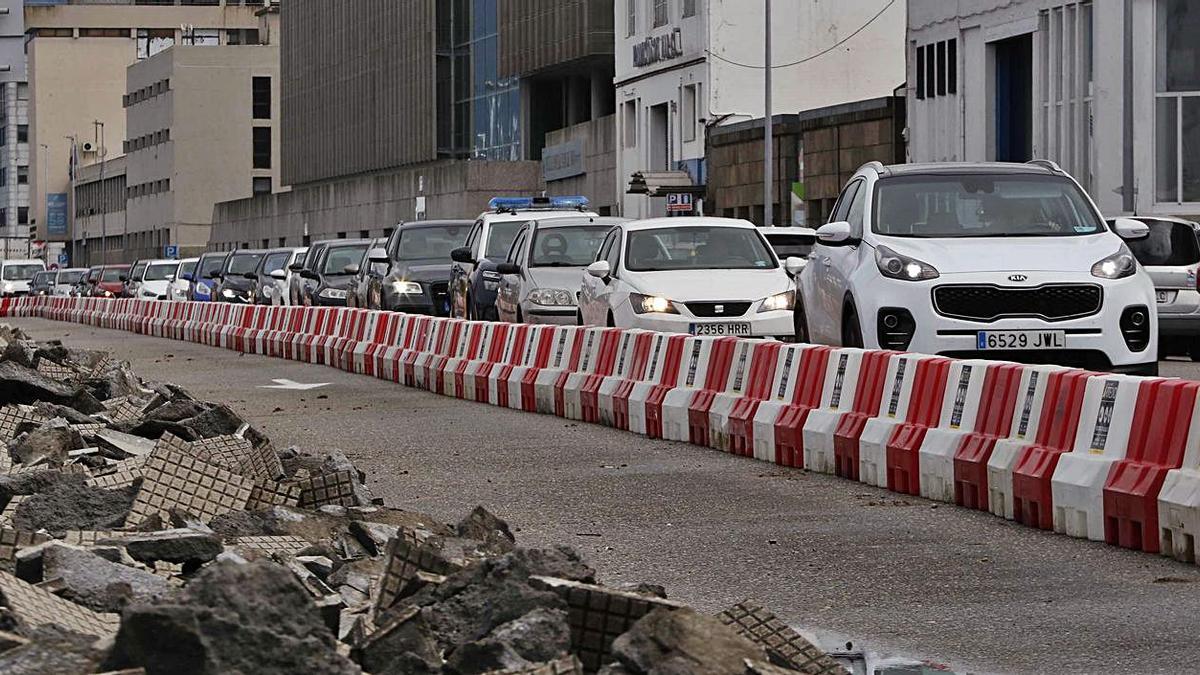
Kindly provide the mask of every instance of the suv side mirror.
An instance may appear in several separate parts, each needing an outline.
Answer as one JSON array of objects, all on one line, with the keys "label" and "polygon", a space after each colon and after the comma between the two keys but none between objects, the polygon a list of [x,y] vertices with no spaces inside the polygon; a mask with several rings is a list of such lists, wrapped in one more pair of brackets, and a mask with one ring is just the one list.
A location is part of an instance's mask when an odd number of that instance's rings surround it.
[{"label": "suv side mirror", "polygon": [[1148,237],[1150,233],[1150,227],[1140,220],[1129,218],[1121,217],[1114,220],[1113,229],[1116,234],[1123,239],[1128,240],[1139,240]]},{"label": "suv side mirror", "polygon": [[124,274],[120,274],[118,278],[120,282],[124,283],[129,281],[129,277]]},{"label": "suv side mirror", "polygon": [[189,282],[194,280],[193,274],[188,272],[184,272],[180,277],[181,279]]},{"label": "suv side mirror", "polygon": [[828,246],[847,246],[857,244],[858,240],[853,238],[852,228],[849,222],[843,221],[835,221],[824,225],[817,229],[816,236],[819,243]]},{"label": "suv side mirror", "polygon": [[304,267],[303,263],[295,263],[288,266],[288,270],[295,273],[299,273],[303,271]]},{"label": "suv side mirror", "polygon": [[277,269],[270,272],[269,276],[273,279],[283,281],[287,279],[287,272],[282,269]]},{"label": "suv side mirror", "polygon": [[368,255],[369,262],[373,264],[386,264],[390,263],[390,259],[386,249],[380,248],[372,249]]},{"label": "suv side mirror", "polygon": [[496,272],[502,275],[517,275],[521,274],[522,270],[521,266],[517,264],[509,262],[505,262],[497,265]]},{"label": "suv side mirror", "polygon": [[611,277],[611,267],[607,260],[601,260],[593,263],[586,268],[586,272],[591,276],[599,279],[606,280]]},{"label": "suv side mirror", "polygon": [[208,279],[217,280],[223,278],[223,276],[219,270],[217,271],[210,272],[207,276]]},{"label": "suv side mirror", "polygon": [[476,261],[472,256],[470,248],[466,247],[463,247],[452,250],[451,257],[452,261],[467,264],[474,264]]},{"label": "suv side mirror", "polygon": [[349,275],[355,275],[359,273],[361,269],[358,264],[350,264],[345,266],[342,270],[344,274]]},{"label": "suv side mirror", "polygon": [[787,274],[792,277],[796,277],[804,270],[807,265],[807,260],[799,257],[788,257],[784,263],[784,268]]}]

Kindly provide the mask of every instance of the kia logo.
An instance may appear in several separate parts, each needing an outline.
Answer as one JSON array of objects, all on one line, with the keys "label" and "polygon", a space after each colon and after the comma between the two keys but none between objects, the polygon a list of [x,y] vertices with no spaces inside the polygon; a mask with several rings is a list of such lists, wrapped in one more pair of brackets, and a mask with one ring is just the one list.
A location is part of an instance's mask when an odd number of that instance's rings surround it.
[{"label": "kia logo", "polygon": [[1026,275],[1016,274],[1008,276],[1008,280],[1014,282],[1024,282],[1028,280],[1028,278]]}]

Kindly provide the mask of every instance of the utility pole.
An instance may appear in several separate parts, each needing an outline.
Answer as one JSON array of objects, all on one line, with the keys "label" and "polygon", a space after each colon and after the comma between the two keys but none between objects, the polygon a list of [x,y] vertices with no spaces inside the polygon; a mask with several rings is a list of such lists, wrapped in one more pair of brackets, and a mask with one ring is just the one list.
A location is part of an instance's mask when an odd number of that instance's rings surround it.
[{"label": "utility pole", "polygon": [[96,136],[98,154],[100,158],[99,177],[99,187],[101,218],[101,240],[100,245],[102,257],[102,264],[108,264],[106,222],[107,204],[104,171],[105,166],[106,148],[104,142],[104,122],[94,119],[94,129]]},{"label": "utility pole", "polygon": [[[68,203],[67,216],[69,220],[68,231],[72,244],[72,249],[70,256],[70,265],[79,266],[84,260],[82,248],[79,242],[76,226],[75,210],[77,202],[76,197],[76,180],[75,175],[78,169],[77,164],[77,135],[67,135],[63,138],[70,141],[69,175],[70,179],[70,189]],[[90,258],[86,262],[90,267]]]},{"label": "utility pole", "polygon": [[[42,167],[42,191],[44,195],[48,194],[48,162],[49,146],[44,143],[39,144],[42,154],[40,163]],[[42,256],[45,261],[47,257],[49,234],[49,201],[47,196],[44,203],[46,216],[44,223],[47,229],[47,235],[43,242],[43,251]],[[30,243],[30,250],[32,250],[32,240]]]},{"label": "utility pole", "polygon": [[773,148],[772,87],[772,37],[771,0],[765,0],[765,65],[764,150],[764,226],[774,226]]}]

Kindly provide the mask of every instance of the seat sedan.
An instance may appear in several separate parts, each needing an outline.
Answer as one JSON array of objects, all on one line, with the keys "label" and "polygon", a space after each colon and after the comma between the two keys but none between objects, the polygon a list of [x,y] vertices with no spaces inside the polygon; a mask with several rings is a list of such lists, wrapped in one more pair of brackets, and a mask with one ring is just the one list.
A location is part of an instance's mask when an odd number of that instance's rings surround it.
[{"label": "seat sedan", "polygon": [[55,280],[55,284],[52,290],[51,294],[55,296],[66,297],[75,295],[76,289],[86,276],[89,270],[84,268],[70,268],[58,270]]},{"label": "seat sedan", "polygon": [[497,272],[502,275],[496,301],[497,313],[501,321],[555,324],[576,324],[578,316],[578,290],[584,269],[596,259],[596,253],[609,231],[626,219],[601,217],[581,217],[572,219],[530,221],[518,234],[505,262],[498,265]]},{"label": "seat sedan", "polygon": [[142,269],[142,276],[137,282],[137,298],[151,300],[159,299],[164,300],[168,299],[170,287],[178,272],[180,264],[178,260],[155,260],[147,263]]},{"label": "seat sedan", "polygon": [[[789,275],[756,227],[748,221],[705,217],[651,219],[620,224],[609,232],[582,280],[579,320],[584,324],[646,329],[706,336],[775,337],[790,339],[794,333],[792,314],[795,295]],[[789,264],[802,263],[794,257]]]},{"label": "seat sedan", "polygon": [[[467,236],[473,225],[472,221],[447,220],[443,221],[416,221],[400,225],[391,235],[383,248],[373,251],[370,260],[371,264],[361,271],[356,283],[358,306],[371,309],[443,316],[450,316],[449,282],[451,266],[449,253],[465,244]],[[376,265],[384,265],[382,274],[373,273]]]},{"label": "seat sedan", "polygon": [[262,250],[243,250],[231,252],[224,265],[216,277],[219,281],[214,294],[214,301],[242,304],[254,304],[254,287],[258,279],[256,271],[266,252]]},{"label": "seat sedan", "polygon": [[175,277],[171,282],[168,288],[168,300],[173,301],[187,301],[191,285],[194,281],[196,268],[199,260],[198,258],[190,258],[179,261],[179,266]]}]

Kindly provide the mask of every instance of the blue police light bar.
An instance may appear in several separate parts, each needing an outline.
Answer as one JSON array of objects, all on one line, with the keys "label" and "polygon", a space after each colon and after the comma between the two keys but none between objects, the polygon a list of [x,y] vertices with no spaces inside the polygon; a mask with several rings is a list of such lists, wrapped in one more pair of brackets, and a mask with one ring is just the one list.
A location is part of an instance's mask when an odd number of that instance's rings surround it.
[{"label": "blue police light bar", "polygon": [[566,210],[583,209],[589,205],[590,201],[585,196],[560,196],[558,197],[494,197],[489,202],[489,208],[498,211],[511,211],[541,209],[546,210]]}]

